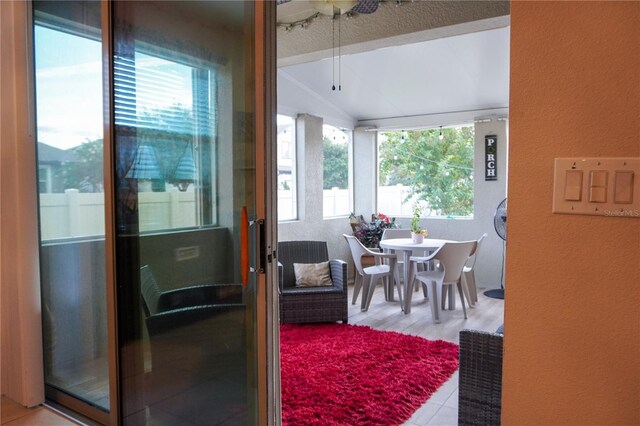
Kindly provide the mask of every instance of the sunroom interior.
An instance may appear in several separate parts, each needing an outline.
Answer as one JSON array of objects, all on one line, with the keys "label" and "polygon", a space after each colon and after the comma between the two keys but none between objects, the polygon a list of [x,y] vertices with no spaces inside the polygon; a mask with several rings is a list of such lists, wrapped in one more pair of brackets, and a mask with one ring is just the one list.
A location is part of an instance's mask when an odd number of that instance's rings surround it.
[{"label": "sunroom interior", "polygon": [[[638,20],[640,16],[637,2],[512,2],[510,19],[508,12],[486,15],[478,14],[474,7],[490,10],[492,2],[427,2],[442,10],[449,3],[460,3],[457,11],[484,21],[491,18],[511,20],[511,144],[509,161],[513,172],[510,177],[510,241],[507,266],[507,337],[505,350],[503,422],[572,423],[637,424],[638,356],[638,310],[610,308],[628,304],[629,292],[637,296],[638,288],[627,284],[638,282],[638,225],[634,218],[552,215],[553,158],[571,156],[638,157]],[[37,256],[37,203],[30,194],[39,182],[34,182],[32,145],[26,131],[30,108],[25,81],[28,25],[22,2],[1,2],[3,30],[3,82],[14,87],[3,93],[3,103],[11,120],[3,121],[3,190],[8,189],[2,216],[2,255],[3,393],[28,407],[43,401],[40,347],[40,317],[30,315],[39,291]],[[346,216],[298,227],[295,221],[281,224],[279,238],[297,238],[304,233],[327,234],[333,256],[340,256],[342,241],[336,236],[349,231]],[[353,211],[366,215],[376,210],[374,190],[370,184],[364,192],[355,187]],[[392,26],[409,32],[438,14],[416,15]],[[432,236],[438,223],[453,223],[458,227],[470,222],[459,220],[424,219]],[[354,175],[361,169],[375,177],[373,161],[354,165]],[[458,28],[465,19],[455,19],[439,26],[441,36],[445,28]],[[479,280],[481,286],[496,285],[499,274]],[[498,163],[498,179],[506,178],[506,163]],[[474,191],[474,220],[478,220],[478,187]],[[398,8],[423,7],[421,2],[402,2]],[[419,124],[436,128],[447,123],[436,118],[432,122]],[[624,291],[609,291],[603,312],[603,288],[618,288]],[[530,271],[542,268],[550,273],[543,279]],[[342,54],[347,55],[349,43],[343,38]],[[411,323],[418,315],[406,315],[403,323]],[[480,316],[471,314],[467,326],[476,327],[472,320]],[[410,130],[413,126],[404,122],[397,129]],[[390,70],[383,79],[393,80],[396,74]],[[486,123],[479,122],[475,123],[476,135]],[[45,177],[50,170],[45,163],[40,170]],[[507,142],[505,135],[498,134],[498,143]],[[310,25],[304,31],[319,31],[316,25]],[[281,111],[294,116],[304,111]],[[362,17],[350,21],[354,24],[365,22]],[[490,223],[486,232],[495,239]],[[339,127],[351,128],[343,123],[332,122]],[[331,49],[330,41],[320,51]],[[388,326],[385,318],[377,325]]]},{"label": "sunroom interior", "polygon": [[[440,137],[465,127],[472,130],[471,154],[464,166],[448,163],[451,153],[432,169],[435,174],[448,174],[456,168],[464,168],[472,207],[468,210],[448,211],[427,206],[420,221],[430,237],[453,240],[474,240],[487,233],[486,243],[478,257],[476,276],[479,288],[501,288],[504,242],[494,229],[494,214],[499,203],[506,197],[509,76],[509,2],[471,2],[465,5],[440,2],[380,2],[375,12],[366,14],[336,14],[335,20],[318,12],[314,2],[295,1],[278,4],[278,159],[279,241],[316,239],[327,241],[330,257],[351,261],[351,255],[342,234],[352,232],[348,216],[352,213],[368,220],[373,213],[394,217],[401,228],[408,229],[416,195],[395,176],[405,160],[413,160],[413,166],[423,169],[433,161],[429,155],[410,154],[399,145],[382,151],[383,140],[394,137],[404,139],[423,134],[443,145],[454,140]],[[323,141],[335,144],[336,139],[347,141],[349,171],[341,188],[336,188],[328,170],[333,157],[318,161],[323,156]],[[496,180],[486,179],[485,138],[492,134],[497,138]]]}]

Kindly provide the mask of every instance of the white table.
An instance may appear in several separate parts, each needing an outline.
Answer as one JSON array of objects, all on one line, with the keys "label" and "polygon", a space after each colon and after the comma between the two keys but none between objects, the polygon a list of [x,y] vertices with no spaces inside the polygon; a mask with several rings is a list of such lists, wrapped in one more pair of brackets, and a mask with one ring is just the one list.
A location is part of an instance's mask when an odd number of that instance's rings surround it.
[{"label": "white table", "polygon": [[403,310],[405,314],[410,313],[411,307],[411,300],[413,291],[412,287],[413,283],[409,283],[410,267],[410,258],[414,251],[432,252],[438,249],[444,244],[453,241],[447,240],[425,238],[422,243],[414,243],[411,238],[402,238],[400,239],[388,239],[380,241],[380,248],[394,252],[402,252],[404,262],[403,279],[404,305]]}]

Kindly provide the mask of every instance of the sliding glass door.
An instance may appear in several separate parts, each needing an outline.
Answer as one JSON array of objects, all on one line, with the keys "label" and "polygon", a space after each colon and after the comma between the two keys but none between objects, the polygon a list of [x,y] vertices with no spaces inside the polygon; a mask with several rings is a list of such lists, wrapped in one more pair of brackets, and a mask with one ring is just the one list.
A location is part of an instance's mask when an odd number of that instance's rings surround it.
[{"label": "sliding glass door", "polygon": [[269,135],[271,123],[264,85],[265,40],[255,30],[264,31],[264,9],[274,5],[239,1],[33,1],[37,123],[44,350],[47,396],[105,424],[168,425],[256,424],[267,420],[267,412],[274,409],[272,374],[278,351],[267,351],[277,326],[267,303],[273,303],[268,262],[275,219],[266,213],[271,194]]},{"label": "sliding glass door", "polygon": [[243,282],[242,269],[243,249],[250,258],[256,256],[240,238],[249,216],[255,216],[255,153],[253,107],[252,31],[244,23],[252,20],[252,3],[220,2],[116,2],[114,6],[114,111],[116,210],[116,239],[123,416],[126,424],[255,424],[257,420],[257,383],[255,274]]},{"label": "sliding glass door", "polygon": [[109,397],[105,246],[105,231],[103,161],[103,101],[100,2],[33,2],[34,18],[34,54],[36,96],[38,179],[40,231],[40,253],[45,384],[47,396],[56,400],[71,396],[96,409],[98,419],[104,420],[111,404]]}]

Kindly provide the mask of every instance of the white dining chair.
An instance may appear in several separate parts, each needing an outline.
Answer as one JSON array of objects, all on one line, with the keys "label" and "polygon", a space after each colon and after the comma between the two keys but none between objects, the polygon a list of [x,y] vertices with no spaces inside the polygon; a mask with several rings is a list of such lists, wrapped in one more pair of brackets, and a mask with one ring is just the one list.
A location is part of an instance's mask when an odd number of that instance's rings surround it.
[{"label": "white dining chair", "polygon": [[[477,291],[474,273],[474,268],[476,261],[476,257],[481,244],[484,238],[488,236],[485,232],[478,240],[476,246],[467,260],[463,269],[461,280],[462,287],[466,301],[470,308],[474,308],[478,300],[477,297]],[[441,308],[444,309],[447,296],[447,293],[444,293],[441,301]],[[453,301],[450,303],[453,305]]]},{"label": "white dining chair", "polygon": [[408,229],[384,229],[381,239],[382,240],[388,239],[411,238],[411,231]]},{"label": "white dining chair", "polygon": [[[412,256],[410,259],[411,265],[411,270],[410,277],[420,281],[426,289],[430,303],[434,322],[440,323],[440,304],[443,299],[443,295],[444,291],[455,284],[458,289],[465,320],[467,315],[464,298],[464,293],[462,279],[462,272],[465,263],[477,245],[477,241],[466,241],[464,242],[450,242],[446,243],[440,248],[429,256],[421,257]],[[418,263],[423,263],[437,259],[438,263],[437,269],[418,272],[417,267]]]},{"label": "white dining chair", "polygon": [[466,287],[468,291],[468,299],[470,305],[474,305],[478,302],[477,291],[477,287],[475,279],[475,275],[474,270],[480,248],[483,241],[487,236],[489,234],[485,233],[477,240],[477,244],[474,251],[472,252],[463,269],[463,278],[466,284]]},{"label": "white dining chair", "polygon": [[[361,310],[366,313],[371,302],[377,282],[380,278],[388,277],[395,282],[401,306],[403,306],[402,290],[396,266],[397,257],[395,254],[378,252],[373,251],[367,248],[354,236],[343,234],[344,237],[349,245],[356,270],[352,303],[355,304],[361,288],[362,288]],[[363,267],[361,260],[363,255],[369,255],[375,258],[376,264],[368,267]],[[387,289],[392,292],[392,288]]]}]

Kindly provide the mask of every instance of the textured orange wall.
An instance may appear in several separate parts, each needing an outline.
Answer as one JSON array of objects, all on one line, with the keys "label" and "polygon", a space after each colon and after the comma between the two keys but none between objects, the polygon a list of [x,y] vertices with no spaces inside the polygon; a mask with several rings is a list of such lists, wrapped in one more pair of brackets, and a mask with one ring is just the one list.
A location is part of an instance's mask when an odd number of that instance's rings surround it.
[{"label": "textured orange wall", "polygon": [[511,70],[509,186],[509,231],[507,249],[505,324],[506,330],[503,399],[503,423],[510,425],[537,424],[541,425],[640,424],[640,219],[551,214],[554,157],[640,156],[640,2],[547,2],[513,1],[511,5]]}]

